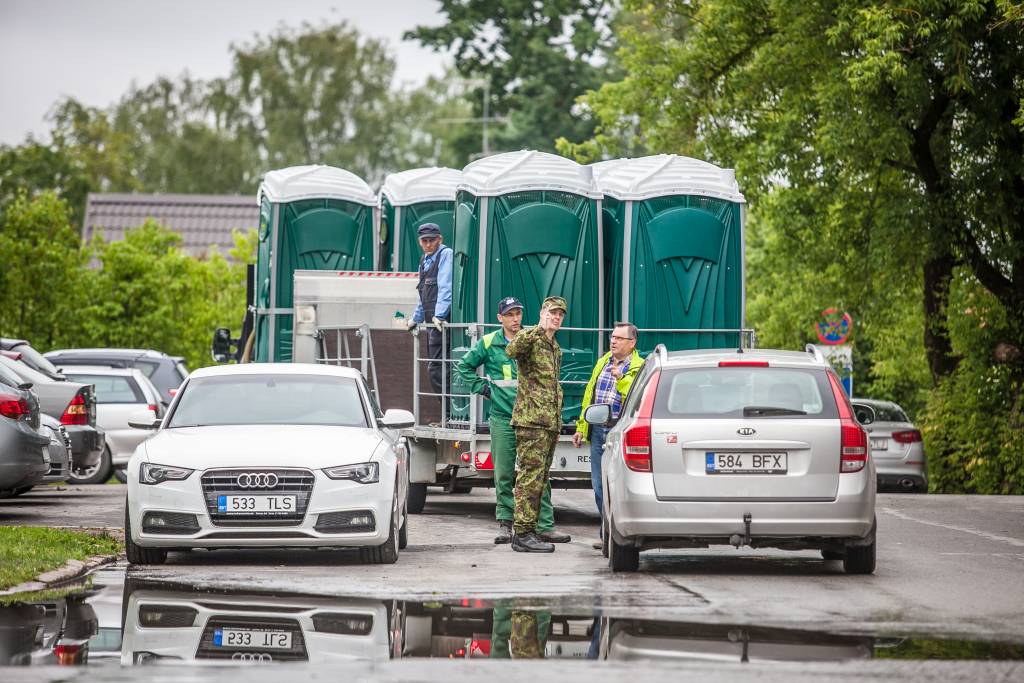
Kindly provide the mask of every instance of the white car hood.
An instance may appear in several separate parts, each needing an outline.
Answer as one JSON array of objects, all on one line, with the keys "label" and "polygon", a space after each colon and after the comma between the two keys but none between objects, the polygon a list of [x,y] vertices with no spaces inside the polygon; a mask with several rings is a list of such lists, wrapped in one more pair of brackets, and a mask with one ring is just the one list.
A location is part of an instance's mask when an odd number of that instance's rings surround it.
[{"label": "white car hood", "polygon": [[199,470],[220,467],[257,466],[278,467],[303,467],[312,469],[370,461],[382,439],[376,430],[366,428],[319,426],[244,425],[238,426],[194,427],[161,430],[141,446],[147,462],[182,466]]}]

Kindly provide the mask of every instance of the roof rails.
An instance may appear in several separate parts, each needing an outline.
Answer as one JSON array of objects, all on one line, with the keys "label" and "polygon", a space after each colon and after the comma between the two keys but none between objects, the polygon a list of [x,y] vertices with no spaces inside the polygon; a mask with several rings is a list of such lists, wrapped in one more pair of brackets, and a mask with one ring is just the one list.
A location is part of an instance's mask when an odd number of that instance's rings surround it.
[{"label": "roof rails", "polygon": [[828,364],[824,356],[820,350],[813,344],[807,344],[805,348],[806,352],[812,355],[813,358],[818,362],[824,364]]}]

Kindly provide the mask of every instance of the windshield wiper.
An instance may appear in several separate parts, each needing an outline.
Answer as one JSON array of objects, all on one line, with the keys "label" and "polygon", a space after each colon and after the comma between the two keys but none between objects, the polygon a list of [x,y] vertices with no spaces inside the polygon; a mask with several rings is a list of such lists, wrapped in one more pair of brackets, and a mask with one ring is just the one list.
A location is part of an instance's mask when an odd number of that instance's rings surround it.
[{"label": "windshield wiper", "polygon": [[787,415],[807,415],[806,411],[782,407],[768,406],[744,406],[743,413],[745,417],[756,416]]}]

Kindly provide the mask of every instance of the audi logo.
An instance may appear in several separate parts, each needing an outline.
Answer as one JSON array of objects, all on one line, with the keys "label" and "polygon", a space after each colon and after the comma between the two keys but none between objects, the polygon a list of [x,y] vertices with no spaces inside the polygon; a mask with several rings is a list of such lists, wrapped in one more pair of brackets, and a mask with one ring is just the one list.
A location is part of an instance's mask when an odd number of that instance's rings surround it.
[{"label": "audi logo", "polygon": [[744,436],[751,436],[755,434],[757,430],[747,427],[737,429],[737,433]]},{"label": "audi logo", "polygon": [[273,661],[272,655],[268,653],[258,653],[236,652],[233,653],[231,658],[236,661],[257,662],[268,662]]},{"label": "audi logo", "polygon": [[271,473],[263,473],[257,472],[255,473],[243,473],[238,475],[236,479],[237,484],[240,488],[247,489],[270,489],[276,487],[279,481],[278,475]]}]

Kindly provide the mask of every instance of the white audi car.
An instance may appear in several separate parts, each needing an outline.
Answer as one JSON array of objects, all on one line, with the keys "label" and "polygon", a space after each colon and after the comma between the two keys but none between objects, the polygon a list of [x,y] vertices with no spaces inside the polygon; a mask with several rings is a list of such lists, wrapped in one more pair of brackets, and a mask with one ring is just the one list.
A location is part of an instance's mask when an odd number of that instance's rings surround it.
[{"label": "white audi car", "polygon": [[403,410],[380,411],[362,376],[353,369],[321,365],[268,363],[222,366],[197,370],[183,383],[163,420],[154,421],[143,412],[131,424],[159,430],[136,449],[128,465],[128,498],[126,510],[126,550],[129,563],[154,564],[164,563],[168,551],[196,548],[293,547],[360,547],[364,562],[392,564],[407,541],[408,447],[398,431],[414,422],[412,414]]}]

